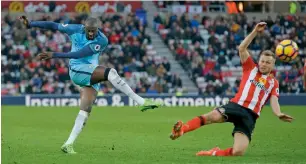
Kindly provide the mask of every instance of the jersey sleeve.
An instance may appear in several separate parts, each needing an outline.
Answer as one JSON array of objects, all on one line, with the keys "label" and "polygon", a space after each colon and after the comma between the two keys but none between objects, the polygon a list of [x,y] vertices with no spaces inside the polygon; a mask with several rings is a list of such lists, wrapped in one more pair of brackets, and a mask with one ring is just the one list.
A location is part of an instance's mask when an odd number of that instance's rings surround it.
[{"label": "jersey sleeve", "polygon": [[279,84],[277,80],[275,80],[275,83],[273,88],[272,89],[271,95],[273,95],[277,97],[279,97]]},{"label": "jersey sleeve", "polygon": [[246,61],[242,63],[242,67],[244,72],[246,71],[250,71],[251,70],[255,67],[256,67],[256,65],[253,60],[251,56],[249,56]]},{"label": "jersey sleeve", "polygon": [[58,30],[61,32],[65,33],[69,35],[71,35],[80,31],[81,31],[81,30],[83,26],[84,25],[78,24],[59,24],[58,26]]},{"label": "jersey sleeve", "polygon": [[90,45],[86,45],[86,46],[79,50],[74,52],[65,53],[59,52],[54,52],[52,57],[55,58],[72,58],[76,59],[90,56],[96,53],[97,52],[95,52],[91,49]]}]

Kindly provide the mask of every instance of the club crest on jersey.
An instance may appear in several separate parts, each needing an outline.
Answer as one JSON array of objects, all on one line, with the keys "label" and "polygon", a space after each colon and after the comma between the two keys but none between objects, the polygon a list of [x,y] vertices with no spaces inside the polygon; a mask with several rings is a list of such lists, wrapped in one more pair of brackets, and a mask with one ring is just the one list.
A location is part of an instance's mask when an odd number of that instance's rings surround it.
[{"label": "club crest on jersey", "polygon": [[95,45],[94,49],[97,51],[99,51],[101,47],[100,45]]},{"label": "club crest on jersey", "polygon": [[257,87],[259,87],[259,88],[267,93],[268,93],[268,89],[265,87],[266,81],[267,80],[263,78],[259,78],[257,82],[255,79],[249,81],[252,83]]},{"label": "club crest on jersey", "polygon": [[261,77],[260,79],[259,77],[259,82],[263,84],[264,86],[266,83],[266,79],[265,79]]}]

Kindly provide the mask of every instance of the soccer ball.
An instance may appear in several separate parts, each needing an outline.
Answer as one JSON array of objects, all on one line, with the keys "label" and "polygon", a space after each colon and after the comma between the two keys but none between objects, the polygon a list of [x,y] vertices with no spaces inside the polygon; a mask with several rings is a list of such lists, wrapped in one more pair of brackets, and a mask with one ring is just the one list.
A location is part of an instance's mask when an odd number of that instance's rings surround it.
[{"label": "soccer ball", "polygon": [[276,48],[275,53],[279,58],[281,61],[288,62],[296,58],[298,54],[298,47],[296,43],[294,41],[290,40],[283,40],[278,44]]}]

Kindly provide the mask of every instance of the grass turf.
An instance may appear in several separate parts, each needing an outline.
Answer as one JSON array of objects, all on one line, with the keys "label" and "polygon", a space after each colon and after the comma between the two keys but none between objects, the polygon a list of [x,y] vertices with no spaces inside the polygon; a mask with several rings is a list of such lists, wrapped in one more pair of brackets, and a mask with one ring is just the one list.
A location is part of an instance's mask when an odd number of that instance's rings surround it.
[{"label": "grass turf", "polygon": [[218,146],[223,149],[231,146],[233,141],[231,134],[233,127],[231,123],[209,125],[187,134],[177,140],[173,141],[168,138],[174,123],[178,120],[186,121],[194,117],[208,112],[211,108],[201,107],[188,107],[164,108],[152,111],[140,112],[137,108],[125,107],[94,107],[86,126],[75,143],[75,150],[79,153],[75,155],[69,155],[65,154],[60,151],[61,146],[67,138],[72,128],[76,116],[78,112],[78,108],[61,107],[35,107],[13,106],[2,106],[2,164],[59,164],[74,163],[78,164],[123,163],[127,164],[148,163],[235,163],[306,163],[306,118],[306,106],[288,106],[282,107],[282,111],[296,118],[293,123],[285,123],[278,120],[272,113],[270,108],[266,107],[262,113],[261,117],[257,122],[252,141],[246,154],[242,157],[196,157],[195,153],[200,150],[205,150]]}]

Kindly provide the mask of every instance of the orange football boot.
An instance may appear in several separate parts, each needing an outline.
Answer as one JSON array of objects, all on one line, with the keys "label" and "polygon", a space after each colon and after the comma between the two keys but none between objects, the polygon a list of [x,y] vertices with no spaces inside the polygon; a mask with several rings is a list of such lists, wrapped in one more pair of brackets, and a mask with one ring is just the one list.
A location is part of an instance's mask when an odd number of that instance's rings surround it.
[{"label": "orange football boot", "polygon": [[196,152],[196,156],[214,156],[216,152],[217,151],[221,149],[218,147],[216,147],[208,151],[203,151],[203,150],[198,152],[197,154]]},{"label": "orange football boot", "polygon": [[174,124],[171,135],[170,136],[171,139],[174,140],[178,138],[184,134],[183,128],[181,127],[183,127],[183,123],[182,121],[178,121],[178,122]]}]

